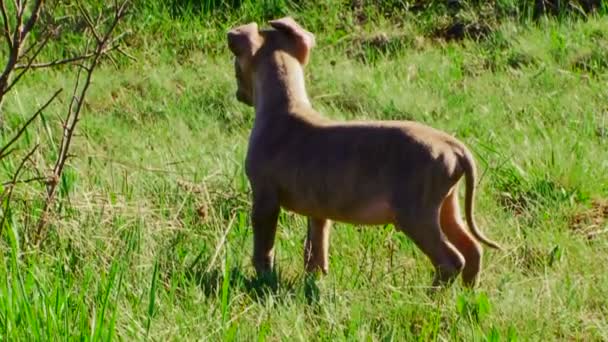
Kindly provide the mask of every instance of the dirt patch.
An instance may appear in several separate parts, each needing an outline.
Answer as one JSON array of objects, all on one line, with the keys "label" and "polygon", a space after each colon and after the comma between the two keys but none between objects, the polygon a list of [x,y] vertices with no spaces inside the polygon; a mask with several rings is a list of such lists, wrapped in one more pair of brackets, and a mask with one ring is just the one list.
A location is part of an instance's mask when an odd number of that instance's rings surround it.
[{"label": "dirt patch", "polygon": [[571,63],[571,68],[578,71],[587,73],[595,76],[603,74],[608,68],[608,53],[603,48],[594,49],[590,51],[581,52],[574,57]]},{"label": "dirt patch", "polygon": [[346,42],[348,45],[346,52],[349,57],[364,62],[372,62],[382,56],[388,56],[401,51],[406,48],[413,46],[418,46],[419,40],[406,33],[391,33],[379,32],[371,34],[358,36]]},{"label": "dirt patch", "polygon": [[506,63],[510,68],[519,69],[530,66],[534,66],[538,64],[537,59],[531,55],[521,52],[511,52],[507,58]]},{"label": "dirt patch", "polygon": [[514,249],[512,253],[508,256],[510,264],[516,265],[516,268],[523,274],[527,276],[536,276],[544,274],[547,269],[557,266],[563,259],[563,248],[559,245],[554,245],[551,247],[528,244],[524,244]]},{"label": "dirt patch", "polygon": [[454,21],[454,22],[441,26],[434,30],[430,35],[434,38],[443,39],[447,41],[458,41],[467,38],[475,40],[480,40],[486,38],[492,33],[493,29],[489,24],[482,22],[477,22],[467,23],[460,21]]},{"label": "dirt patch", "polygon": [[597,199],[592,202],[591,207],[581,212],[576,213],[570,220],[570,228],[578,234],[584,235],[589,240],[596,238],[603,235],[608,237],[608,199]]},{"label": "dirt patch", "polygon": [[527,197],[518,194],[514,194],[505,191],[500,193],[498,197],[498,201],[501,206],[515,215],[518,216],[525,214],[530,206],[531,202]]}]

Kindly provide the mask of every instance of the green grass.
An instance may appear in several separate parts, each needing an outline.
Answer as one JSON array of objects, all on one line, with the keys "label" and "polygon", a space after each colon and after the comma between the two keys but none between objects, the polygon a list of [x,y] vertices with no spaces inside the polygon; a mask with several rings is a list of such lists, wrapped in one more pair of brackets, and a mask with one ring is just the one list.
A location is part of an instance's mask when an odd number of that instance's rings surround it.
[{"label": "green grass", "polygon": [[[354,13],[302,4],[296,11],[276,1],[273,14],[293,13],[317,35],[318,43],[306,72],[308,90],[314,107],[328,117],[346,119],[412,119],[453,133],[475,151],[481,180],[477,200],[477,221],[487,235],[507,246],[504,252],[486,251],[480,288],[468,292],[458,283],[434,299],[425,293],[432,278],[432,266],[410,240],[392,227],[363,227],[336,223],[331,236],[330,275],[318,278],[304,275],[302,258],[305,222],[301,216],[282,212],[277,241],[277,276],[272,279],[256,279],[250,261],[252,238],[249,219],[250,199],[243,163],[254,111],[235,101],[232,63],[224,42],[225,29],[236,23],[268,15],[268,9],[250,7],[218,17],[217,22],[195,12],[176,17],[164,8],[143,8],[124,26],[132,30],[128,49],[139,61],[118,60],[118,68],[107,62],[96,72],[49,229],[49,239],[41,249],[30,248],[28,241],[41,210],[44,187],[36,183],[19,184],[0,241],[0,339],[4,340],[255,340],[461,340],[465,341],[548,340],[608,340],[608,233],[587,239],[585,229],[606,230],[608,217],[590,216],[595,202],[608,199],[608,67],[605,62],[608,33],[606,17],[525,22],[504,19],[481,41],[440,42],[432,38],[429,19],[419,16],[406,17],[395,27],[395,20],[371,12],[369,21],[359,24]],[[71,89],[76,69],[65,68],[33,72],[9,95],[3,108],[2,141],[6,141],[41,103],[60,87]],[[27,132],[16,155],[1,162],[2,179],[9,179],[28,147],[40,142],[42,148],[33,156],[33,164],[44,173],[51,167],[70,91],[66,91]],[[73,44],[52,44],[47,59],[69,50]],[[380,44],[368,38],[382,32],[387,36]],[[23,178],[36,176],[31,164]],[[572,223],[575,217],[582,218],[583,228]]]}]

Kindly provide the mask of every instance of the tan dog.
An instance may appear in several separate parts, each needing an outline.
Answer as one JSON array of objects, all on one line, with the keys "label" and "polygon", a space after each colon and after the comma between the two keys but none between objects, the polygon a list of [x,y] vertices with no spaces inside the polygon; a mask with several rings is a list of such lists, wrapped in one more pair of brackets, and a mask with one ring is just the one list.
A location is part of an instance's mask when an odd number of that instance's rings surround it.
[{"label": "tan dog", "polygon": [[269,271],[273,267],[274,245],[278,215],[281,207],[308,217],[308,235],[305,246],[305,264],[308,271],[319,269],[327,274],[330,220],[361,224],[393,224],[410,237],[431,260],[436,270],[434,286],[450,283],[462,270],[464,284],[474,286],[481,268],[482,248],[466,231],[459,212],[457,183],[464,174],[466,183],[466,220],[474,236],[491,247],[500,248],[497,244],[484,237],[477,229],[473,220],[473,202],[476,174],[473,157],[465,146],[450,135],[418,123],[405,121],[338,122],[322,117],[312,109],[305,87],[303,70],[315,41],[313,34],[304,29],[290,17],[269,21],[274,29],[260,30],[255,22],[228,31],[228,46],[235,56],[235,67],[238,86],[237,99],[255,108],[255,120],[249,143],[246,161],[246,173],[251,184],[253,198],[252,221],[254,237],[253,263],[258,273]]}]

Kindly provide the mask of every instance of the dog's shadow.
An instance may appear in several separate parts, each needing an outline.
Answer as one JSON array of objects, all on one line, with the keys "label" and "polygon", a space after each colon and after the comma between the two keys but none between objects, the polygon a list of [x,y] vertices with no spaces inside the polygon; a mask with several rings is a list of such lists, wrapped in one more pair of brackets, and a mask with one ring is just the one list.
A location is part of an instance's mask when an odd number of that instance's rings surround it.
[{"label": "dog's shadow", "polygon": [[277,269],[260,276],[256,275],[248,275],[242,272],[242,266],[235,266],[227,270],[220,267],[214,267],[208,270],[205,266],[206,262],[201,262],[198,267],[189,269],[186,273],[186,278],[190,281],[195,282],[200,288],[203,294],[209,298],[221,298],[225,292],[236,293],[245,293],[254,300],[261,303],[266,302],[271,296],[275,302],[282,302],[286,299],[296,297],[303,289],[303,294],[306,300],[307,304],[312,305],[319,303],[320,291],[316,283],[316,276],[312,274],[307,274],[289,277],[284,275]]}]

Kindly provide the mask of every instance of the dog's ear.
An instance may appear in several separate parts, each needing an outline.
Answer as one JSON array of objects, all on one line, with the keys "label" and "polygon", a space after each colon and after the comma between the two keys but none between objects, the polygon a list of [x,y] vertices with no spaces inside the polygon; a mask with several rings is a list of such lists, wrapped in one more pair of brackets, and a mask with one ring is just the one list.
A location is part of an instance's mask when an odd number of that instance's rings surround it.
[{"label": "dog's ear", "polygon": [[296,40],[297,52],[296,50],[297,58],[304,66],[307,63],[310,51],[315,45],[315,36],[310,32],[301,27],[291,16],[269,21],[269,23],[275,29],[291,34]]},{"label": "dog's ear", "polygon": [[252,57],[262,44],[262,38],[258,31],[258,25],[254,22],[248,24],[239,26],[232,29],[227,33],[228,45],[233,54],[237,56],[243,56]]}]

